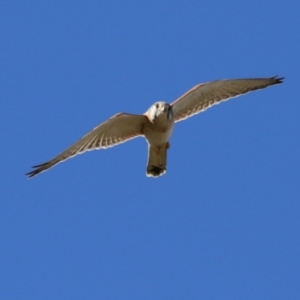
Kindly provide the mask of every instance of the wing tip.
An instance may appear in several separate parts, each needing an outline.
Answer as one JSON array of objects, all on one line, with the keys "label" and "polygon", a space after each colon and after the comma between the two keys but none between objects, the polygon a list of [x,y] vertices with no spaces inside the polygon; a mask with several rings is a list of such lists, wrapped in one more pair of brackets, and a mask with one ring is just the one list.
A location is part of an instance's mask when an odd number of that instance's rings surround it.
[{"label": "wing tip", "polygon": [[39,169],[34,169],[36,170],[33,170],[25,174],[25,176],[29,179],[33,177],[41,172],[43,172]]},{"label": "wing tip", "polygon": [[46,163],[42,163],[44,164],[41,164],[37,165],[31,167],[36,169],[34,170],[33,170],[25,174],[25,176],[29,179],[42,172],[46,170],[48,168],[43,168],[48,164]]},{"label": "wing tip", "polygon": [[38,174],[39,172],[36,170],[32,170],[34,171],[31,171],[25,174],[25,176],[29,179]]},{"label": "wing tip", "polygon": [[36,174],[36,170],[34,171],[32,171],[25,174],[25,176],[29,179],[38,174],[37,172]]},{"label": "wing tip", "polygon": [[276,75],[272,77],[269,79],[273,80],[273,84],[280,84],[284,82],[285,78],[286,77],[278,77],[278,75]]}]

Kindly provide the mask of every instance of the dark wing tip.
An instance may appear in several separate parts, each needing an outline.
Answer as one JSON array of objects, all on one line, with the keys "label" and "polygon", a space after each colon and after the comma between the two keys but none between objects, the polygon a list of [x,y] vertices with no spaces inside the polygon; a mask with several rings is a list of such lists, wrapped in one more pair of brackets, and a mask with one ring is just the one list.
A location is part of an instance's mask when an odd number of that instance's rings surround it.
[{"label": "dark wing tip", "polygon": [[38,170],[34,170],[25,174],[25,177],[26,175],[29,179],[30,178],[36,175],[41,172],[41,171],[37,169]]},{"label": "dark wing tip", "polygon": [[47,169],[46,164],[47,166],[47,163],[43,163],[43,164],[33,166],[32,168],[35,168],[35,170],[32,170],[32,171],[25,174],[25,177],[26,175],[29,179],[30,178],[42,172]]},{"label": "dark wing tip", "polygon": [[270,79],[274,80],[273,84],[279,84],[283,83],[283,82],[285,78],[286,77],[278,77],[278,75],[271,77]]}]

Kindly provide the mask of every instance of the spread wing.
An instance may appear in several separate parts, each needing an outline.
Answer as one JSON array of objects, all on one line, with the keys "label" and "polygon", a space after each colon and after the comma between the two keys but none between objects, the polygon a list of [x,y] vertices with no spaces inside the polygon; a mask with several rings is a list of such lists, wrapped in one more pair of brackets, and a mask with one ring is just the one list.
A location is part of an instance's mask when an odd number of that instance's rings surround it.
[{"label": "spread wing", "polygon": [[173,109],[175,120],[177,122],[199,113],[216,104],[234,97],[256,90],[265,88],[269,86],[282,83],[284,78],[279,78],[275,77],[265,78],[242,79],[224,80],[220,80],[197,85],[183,95],[171,104]]},{"label": "spread wing", "polygon": [[40,173],[73,156],[95,149],[107,148],[119,144],[143,134],[142,132],[143,126],[148,120],[146,116],[121,113],[114,116],[98,126],[56,157],[45,163],[39,165],[33,166],[34,170],[26,174],[30,178]]}]

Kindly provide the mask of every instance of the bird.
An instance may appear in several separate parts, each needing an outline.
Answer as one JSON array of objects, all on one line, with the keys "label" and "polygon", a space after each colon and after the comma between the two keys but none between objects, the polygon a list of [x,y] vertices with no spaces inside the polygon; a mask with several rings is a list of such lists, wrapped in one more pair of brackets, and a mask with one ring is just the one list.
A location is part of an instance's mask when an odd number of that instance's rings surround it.
[{"label": "bird", "polygon": [[74,156],[91,150],[108,148],[122,143],[137,137],[144,137],[148,143],[148,160],[146,171],[146,176],[156,178],[166,173],[167,167],[167,152],[170,147],[170,140],[174,127],[175,123],[179,122],[204,111],[209,108],[224,101],[252,91],[266,88],[270,86],[283,83],[284,77],[272,76],[274,77],[260,78],[234,79],[217,80],[196,85],[170,104],[166,102],[160,101],[155,103],[143,114],[118,113],[96,127],[64,151],[52,159],[44,163],[33,166],[33,170],[25,174],[28,178],[32,177],[51,168],[59,163],[64,161]]}]

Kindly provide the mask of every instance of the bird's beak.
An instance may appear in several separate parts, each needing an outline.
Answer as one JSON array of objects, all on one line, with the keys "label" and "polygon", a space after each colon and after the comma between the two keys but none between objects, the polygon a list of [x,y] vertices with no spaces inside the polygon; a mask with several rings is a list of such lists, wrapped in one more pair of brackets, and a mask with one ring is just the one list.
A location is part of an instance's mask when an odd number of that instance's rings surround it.
[{"label": "bird's beak", "polygon": [[165,107],[165,111],[167,112],[167,118],[170,119],[172,118],[172,108],[169,104],[169,106]]}]

